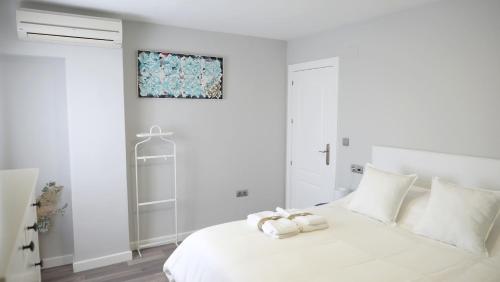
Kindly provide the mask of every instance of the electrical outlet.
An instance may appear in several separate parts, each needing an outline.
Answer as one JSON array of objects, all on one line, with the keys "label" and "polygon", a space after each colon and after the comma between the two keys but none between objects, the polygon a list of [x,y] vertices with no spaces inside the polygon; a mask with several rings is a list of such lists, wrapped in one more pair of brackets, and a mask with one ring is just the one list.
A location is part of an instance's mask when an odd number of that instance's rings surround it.
[{"label": "electrical outlet", "polygon": [[247,197],[248,195],[248,190],[240,190],[236,191],[236,195],[237,199],[239,197]]},{"label": "electrical outlet", "polygon": [[353,173],[362,174],[364,173],[364,169],[363,166],[354,164],[352,164],[351,167],[351,172]]},{"label": "electrical outlet", "polygon": [[349,147],[349,142],[350,144],[349,139],[348,137],[344,137],[343,139],[342,137],[342,145],[347,147],[348,145]]}]

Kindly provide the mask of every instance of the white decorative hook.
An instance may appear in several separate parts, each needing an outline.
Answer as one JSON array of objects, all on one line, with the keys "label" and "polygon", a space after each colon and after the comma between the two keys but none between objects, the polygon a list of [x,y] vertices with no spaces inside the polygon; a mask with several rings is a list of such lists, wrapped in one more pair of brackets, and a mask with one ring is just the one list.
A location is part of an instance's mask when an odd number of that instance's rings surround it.
[{"label": "white decorative hook", "polygon": [[151,137],[158,137],[162,138],[166,136],[170,136],[174,134],[171,132],[163,132],[160,126],[156,125],[154,125],[150,127],[149,133],[142,133],[136,134],[137,137],[142,138],[148,138],[148,142],[149,141]]},{"label": "white decorative hook", "polygon": [[154,126],[151,126],[150,130],[150,134],[151,134],[155,133],[153,132],[156,127],[158,130],[158,134],[161,134],[162,132],[162,131],[161,127],[157,125],[152,125]]}]

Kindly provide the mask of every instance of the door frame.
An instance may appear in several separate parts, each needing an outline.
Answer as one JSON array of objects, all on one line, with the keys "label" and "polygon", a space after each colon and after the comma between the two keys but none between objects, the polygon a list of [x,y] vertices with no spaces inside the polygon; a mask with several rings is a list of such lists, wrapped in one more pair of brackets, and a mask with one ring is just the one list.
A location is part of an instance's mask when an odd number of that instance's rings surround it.
[{"label": "door frame", "polygon": [[[292,84],[292,73],[298,71],[332,67],[336,69],[335,75],[337,76],[337,85],[335,89],[336,108],[334,108],[337,118],[337,125],[338,123],[338,104],[339,60],[338,56],[329,58],[288,65],[287,78],[287,101],[286,134],[286,177],[285,202],[286,208],[289,208],[291,204],[291,152],[292,148],[291,129],[292,122],[291,111],[291,98],[290,100]],[[335,152],[335,157],[336,155],[337,147],[335,142],[335,147],[331,149]],[[337,161],[333,162],[336,166]],[[338,125],[336,129],[338,131]],[[338,140],[338,136],[336,136],[337,140]]]}]

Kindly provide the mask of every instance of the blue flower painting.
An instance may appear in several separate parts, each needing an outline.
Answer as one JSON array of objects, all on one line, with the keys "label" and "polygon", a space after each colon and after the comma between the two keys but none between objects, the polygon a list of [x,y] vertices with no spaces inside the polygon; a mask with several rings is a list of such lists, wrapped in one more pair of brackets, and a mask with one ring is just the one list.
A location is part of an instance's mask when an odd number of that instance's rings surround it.
[{"label": "blue flower painting", "polygon": [[170,98],[216,99],[223,99],[223,59],[218,57],[213,57],[177,54],[165,52],[143,51],[138,51],[138,89],[139,97]]}]

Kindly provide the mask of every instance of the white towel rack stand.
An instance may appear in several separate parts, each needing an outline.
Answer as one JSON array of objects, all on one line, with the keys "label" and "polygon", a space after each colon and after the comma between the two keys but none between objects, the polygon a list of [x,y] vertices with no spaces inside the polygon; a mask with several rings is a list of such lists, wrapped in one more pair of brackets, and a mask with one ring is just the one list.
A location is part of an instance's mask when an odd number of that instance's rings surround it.
[{"label": "white towel rack stand", "polygon": [[[177,192],[176,167],[176,143],[170,138],[166,138],[172,136],[174,132],[162,132],[161,126],[154,125],[150,128],[149,133],[140,133],[136,135],[139,138],[144,138],[144,139],[135,144],[135,171],[136,205],[136,238],[137,242],[136,249],[140,257],[142,257],[140,249],[145,246],[140,244],[140,215],[139,217],[140,207],[161,204],[170,203],[174,204],[175,237],[175,244],[178,245],[178,215]],[[144,202],[139,202],[139,185],[138,162],[141,160],[145,162],[151,159],[169,159],[173,159],[174,177],[174,198],[166,199]],[[150,141],[156,137],[167,143],[172,145],[173,149],[171,153],[165,154],[152,155],[138,156],[138,150],[140,146]]]}]

